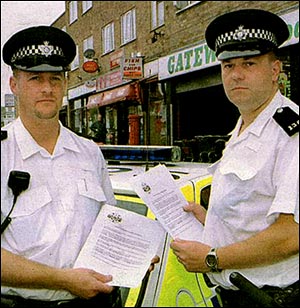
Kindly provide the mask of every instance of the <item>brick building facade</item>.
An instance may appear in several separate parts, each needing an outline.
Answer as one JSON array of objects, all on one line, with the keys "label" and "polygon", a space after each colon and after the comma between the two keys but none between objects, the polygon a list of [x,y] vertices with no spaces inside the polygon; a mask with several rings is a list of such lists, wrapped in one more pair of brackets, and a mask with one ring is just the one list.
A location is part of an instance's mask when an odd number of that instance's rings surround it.
[{"label": "brick building facade", "polygon": [[[66,11],[52,24],[59,28],[63,28],[72,35],[78,47],[78,66],[73,67],[69,74],[69,83],[65,106],[62,111],[62,120],[74,130],[85,135],[90,135],[89,126],[99,111],[104,117],[108,131],[107,144],[134,144],[169,145],[195,139],[199,136],[208,135],[226,135],[232,130],[239,113],[228,101],[222,88],[219,65],[211,51],[207,48],[204,37],[206,27],[212,19],[226,12],[243,8],[259,8],[271,11],[283,17],[289,25],[291,34],[288,44],[282,48],[284,83],[282,90],[297,103],[299,97],[296,85],[299,81],[299,1],[66,1]],[[124,78],[122,62],[132,58],[143,62],[143,75],[133,79]],[[100,69],[92,73],[85,72],[82,67],[84,61],[96,59]],[[93,59],[84,59],[85,49],[94,49]]]}]

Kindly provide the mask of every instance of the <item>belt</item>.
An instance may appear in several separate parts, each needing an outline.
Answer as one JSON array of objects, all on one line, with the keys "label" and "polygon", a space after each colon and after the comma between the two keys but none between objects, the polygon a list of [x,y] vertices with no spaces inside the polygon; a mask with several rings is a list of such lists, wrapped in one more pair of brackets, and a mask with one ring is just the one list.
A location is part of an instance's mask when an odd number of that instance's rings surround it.
[{"label": "belt", "polygon": [[40,300],[28,299],[16,296],[6,295],[2,295],[1,293],[1,307],[12,307],[19,308],[17,307],[28,308],[26,307],[36,308],[40,307],[41,308],[68,307],[78,307],[80,300],[82,304],[82,300],[76,299],[72,300],[50,301],[44,301]]},{"label": "belt", "polygon": [[110,294],[99,294],[93,298],[89,299],[83,299],[79,298],[68,300],[47,301],[23,298],[18,296],[7,295],[1,294],[1,308],[11,307],[18,308],[52,308],[56,307],[61,308],[85,308],[116,307],[122,307],[121,300],[120,291],[118,287]]},{"label": "belt", "polygon": [[[272,307],[299,307],[299,280],[291,285],[285,288],[276,287],[270,286],[265,286],[260,289],[267,294],[265,296],[270,296],[274,303]],[[219,286],[217,288],[223,303],[223,307],[235,307],[233,306],[240,307],[262,307],[261,304],[255,301],[251,293],[246,293],[242,291],[238,290],[237,291],[225,289]]]}]

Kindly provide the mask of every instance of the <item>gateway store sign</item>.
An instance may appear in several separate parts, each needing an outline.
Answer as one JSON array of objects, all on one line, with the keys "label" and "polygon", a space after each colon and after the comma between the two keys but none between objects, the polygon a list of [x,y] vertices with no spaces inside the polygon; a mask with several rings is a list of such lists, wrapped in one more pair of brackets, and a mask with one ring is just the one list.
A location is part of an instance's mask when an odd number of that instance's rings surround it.
[{"label": "gateway store sign", "polygon": [[159,72],[158,76],[159,80],[161,80],[184,74],[209,67],[218,64],[219,62],[216,58],[215,53],[204,43],[197,46],[187,49],[178,52],[168,56],[159,59]]},{"label": "gateway store sign", "polygon": [[[207,45],[204,40],[204,43],[182,50],[177,52],[159,59],[159,64],[158,79],[162,80],[174,77],[180,75],[203,69],[216,65],[220,63],[216,58],[215,54]],[[290,36],[288,40],[282,47],[298,43],[299,41],[299,11],[298,9],[291,12],[281,16],[287,23],[289,28]]]}]

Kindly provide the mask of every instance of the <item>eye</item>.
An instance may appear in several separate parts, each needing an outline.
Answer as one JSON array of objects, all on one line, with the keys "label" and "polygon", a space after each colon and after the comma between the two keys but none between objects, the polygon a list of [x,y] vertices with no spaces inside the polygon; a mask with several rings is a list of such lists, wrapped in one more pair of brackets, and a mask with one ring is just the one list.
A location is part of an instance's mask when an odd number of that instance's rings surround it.
[{"label": "eye", "polygon": [[59,76],[54,76],[50,78],[52,79],[50,80],[55,81],[60,81],[63,79]]},{"label": "eye", "polygon": [[55,75],[51,76],[51,78],[52,81],[60,82],[64,79],[63,78],[61,75]]},{"label": "eye", "polygon": [[232,68],[233,66],[234,65],[230,63],[226,63],[224,64],[223,65],[223,69],[226,69],[227,70]]},{"label": "eye", "polygon": [[253,66],[254,64],[255,66],[255,62],[251,61],[248,61],[244,63],[244,66],[249,67]]},{"label": "eye", "polygon": [[29,77],[29,80],[40,80],[40,76],[38,75],[33,75]]}]

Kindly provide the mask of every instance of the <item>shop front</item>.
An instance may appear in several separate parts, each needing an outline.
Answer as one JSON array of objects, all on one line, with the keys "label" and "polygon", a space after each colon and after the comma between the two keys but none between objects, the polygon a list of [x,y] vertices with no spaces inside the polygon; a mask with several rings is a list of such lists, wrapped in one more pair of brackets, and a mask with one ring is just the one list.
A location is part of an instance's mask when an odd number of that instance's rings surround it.
[{"label": "shop front", "polygon": [[[163,84],[166,91],[166,101],[169,103],[172,116],[171,145],[180,145],[188,160],[199,161],[200,158],[199,139],[204,136],[222,136],[226,137],[233,129],[239,115],[237,108],[232,104],[228,100],[223,89],[220,71],[220,66],[214,54],[203,41],[202,43],[166,56],[159,60],[159,81]],[[281,49],[281,59],[283,63],[282,71],[279,82],[281,92],[295,102],[299,104],[299,95],[297,85],[299,82],[299,11],[298,9],[280,16],[286,21],[289,26],[290,32],[290,37],[288,41]]]},{"label": "shop front", "polygon": [[138,82],[131,82],[133,83],[122,84],[121,86],[109,89],[105,91],[89,96],[87,104],[87,115],[89,123],[93,123],[96,119],[98,114],[100,113],[104,120],[107,132],[106,140],[106,144],[117,144],[121,145],[134,144],[140,144],[140,140],[142,125],[142,120],[143,116],[140,93],[140,87]]}]

